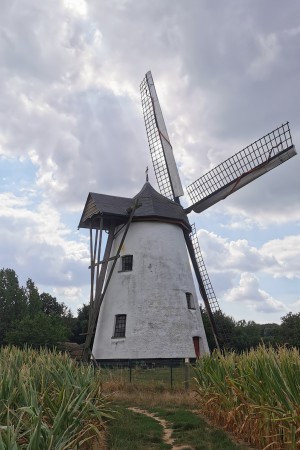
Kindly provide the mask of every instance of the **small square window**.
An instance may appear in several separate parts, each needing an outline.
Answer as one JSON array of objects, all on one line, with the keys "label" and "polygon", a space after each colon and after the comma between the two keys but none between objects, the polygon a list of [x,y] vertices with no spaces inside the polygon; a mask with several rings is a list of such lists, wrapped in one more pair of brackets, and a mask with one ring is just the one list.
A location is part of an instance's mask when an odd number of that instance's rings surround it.
[{"label": "small square window", "polygon": [[120,314],[115,316],[115,322],[114,333],[113,338],[120,338],[125,337],[126,323],[126,315],[124,314]]},{"label": "small square window", "polygon": [[186,297],[187,305],[188,309],[195,309],[195,305],[193,295],[191,293],[187,292],[186,293]]},{"label": "small square window", "polygon": [[124,255],[126,256],[122,256],[121,265],[121,271],[132,271],[133,265],[133,255]]}]

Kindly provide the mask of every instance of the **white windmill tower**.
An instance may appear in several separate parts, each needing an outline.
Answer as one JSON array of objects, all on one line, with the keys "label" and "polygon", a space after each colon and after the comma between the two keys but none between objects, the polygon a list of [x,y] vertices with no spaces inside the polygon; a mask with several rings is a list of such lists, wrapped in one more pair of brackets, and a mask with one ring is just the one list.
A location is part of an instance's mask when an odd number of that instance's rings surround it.
[{"label": "white windmill tower", "polygon": [[[220,309],[202,258],[195,227],[190,225],[187,216],[192,210],[199,213],[293,156],[297,153],[292,141],[288,123],[277,128],[230,158],[187,187],[193,204],[185,210],[180,204],[179,198],[184,195],[176,164],[150,71],[141,84],[142,105],[152,160],[160,194],[147,181],[139,193],[132,198],[119,197],[93,193],[89,195],[78,227],[90,229],[91,281],[90,316],[84,354],[89,355],[91,342],[94,336],[92,355],[97,361],[112,364],[135,360],[152,361],[171,359],[195,358],[209,351],[196,294],[190,263],[191,261],[217,344],[226,338],[215,322],[214,313]],[[104,256],[100,261],[103,230],[108,233]]]}]

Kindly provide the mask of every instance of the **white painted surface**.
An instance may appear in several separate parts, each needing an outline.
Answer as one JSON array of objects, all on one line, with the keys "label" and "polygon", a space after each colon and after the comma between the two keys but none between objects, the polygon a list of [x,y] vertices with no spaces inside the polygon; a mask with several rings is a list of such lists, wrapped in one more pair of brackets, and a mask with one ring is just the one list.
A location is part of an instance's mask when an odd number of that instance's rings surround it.
[{"label": "white painted surface", "polygon": [[[120,272],[121,258],[117,263],[100,312],[93,349],[93,353],[96,359],[135,359],[158,358],[195,358],[195,353],[192,336],[200,336],[200,353],[203,354],[209,351],[198,304],[195,310],[188,309],[185,292],[189,292],[197,299],[182,228],[173,224],[147,221],[132,223],[130,227],[123,246],[121,255],[133,254],[133,270],[129,272]],[[112,339],[116,314],[127,314],[126,338]],[[115,239],[112,251],[112,256],[116,253],[123,231]]]}]

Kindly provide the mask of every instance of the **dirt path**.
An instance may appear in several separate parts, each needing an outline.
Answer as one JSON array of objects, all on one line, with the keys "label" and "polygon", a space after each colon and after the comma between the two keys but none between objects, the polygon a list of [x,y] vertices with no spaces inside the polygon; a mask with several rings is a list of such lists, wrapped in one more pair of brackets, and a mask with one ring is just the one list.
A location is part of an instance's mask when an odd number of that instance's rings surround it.
[{"label": "dirt path", "polygon": [[163,427],[163,441],[167,444],[172,445],[172,450],[186,450],[191,449],[189,450],[194,450],[194,448],[188,445],[182,445],[178,446],[174,445],[174,440],[172,436],[173,431],[171,427],[171,424],[165,420],[158,417],[153,413],[148,412],[147,410],[143,410],[135,407],[128,407],[128,410],[130,410],[136,413],[143,414],[154,419],[155,420]]}]

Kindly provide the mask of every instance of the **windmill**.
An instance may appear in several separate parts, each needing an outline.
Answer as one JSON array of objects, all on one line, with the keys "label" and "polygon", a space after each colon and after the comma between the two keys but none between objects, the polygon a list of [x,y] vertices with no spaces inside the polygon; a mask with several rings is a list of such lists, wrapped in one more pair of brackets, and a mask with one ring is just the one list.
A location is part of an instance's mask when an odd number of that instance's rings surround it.
[{"label": "windmill", "polygon": [[[89,350],[95,332],[92,354],[99,362],[112,364],[132,360],[155,360],[193,358],[209,351],[189,262],[190,258],[217,346],[226,340],[226,333],[216,325],[215,316],[220,308],[202,257],[195,226],[190,224],[187,215],[192,211],[200,213],[260,176],[296,155],[288,123],[282,125],[228,159],[187,187],[192,204],[184,209],[179,202],[184,193],[151,73],[148,72],[141,84],[141,100],[152,161],[160,193],[156,192],[147,180],[140,192],[133,198],[119,197],[89,193],[78,227],[90,229],[91,284],[90,315],[84,354],[89,357]],[[104,230],[108,233],[105,251],[101,250]]]}]

